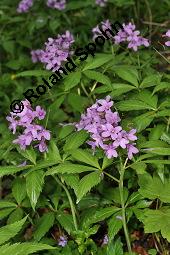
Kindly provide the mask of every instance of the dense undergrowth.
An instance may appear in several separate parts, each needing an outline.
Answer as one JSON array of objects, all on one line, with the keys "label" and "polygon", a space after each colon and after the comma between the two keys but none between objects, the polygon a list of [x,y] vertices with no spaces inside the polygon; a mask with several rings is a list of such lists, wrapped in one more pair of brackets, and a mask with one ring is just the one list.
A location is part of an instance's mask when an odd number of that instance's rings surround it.
[{"label": "dense undergrowth", "polygon": [[[169,55],[170,19],[169,14],[170,4],[169,0],[157,1],[112,0],[106,1],[85,0],[51,1],[44,0],[24,1],[18,8],[19,0],[0,0],[0,45],[1,49],[0,74],[1,97],[0,138],[0,199],[0,254],[7,255],[39,254],[50,255],[105,255],[140,254],[145,255],[170,254],[170,159],[170,88]],[[124,25],[124,31],[119,31],[116,37],[105,41],[104,45],[96,48],[95,55],[84,52],[83,61],[74,55],[76,48],[83,48],[89,43],[93,43],[96,36],[101,35],[97,25],[107,28],[116,21]],[[43,95],[33,99],[32,105],[24,98],[23,93],[30,88],[36,90],[37,86],[44,84],[42,78],[46,79],[51,85]],[[59,80],[54,76],[49,79],[59,67],[63,66],[67,57],[72,58],[77,67]],[[10,113],[10,103],[16,99],[23,100],[24,110],[19,114]]]}]

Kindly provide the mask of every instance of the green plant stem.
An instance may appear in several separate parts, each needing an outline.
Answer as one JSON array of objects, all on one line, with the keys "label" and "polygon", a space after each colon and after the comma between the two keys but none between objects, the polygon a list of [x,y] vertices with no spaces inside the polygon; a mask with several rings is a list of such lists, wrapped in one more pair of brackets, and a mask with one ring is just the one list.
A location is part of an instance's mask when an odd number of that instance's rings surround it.
[{"label": "green plant stem", "polygon": [[121,166],[120,168],[120,172],[119,189],[121,202],[122,212],[122,219],[124,231],[127,245],[129,253],[131,254],[132,252],[130,240],[127,226],[126,219],[125,209],[124,194],[124,188],[123,190],[124,186],[123,179],[124,179],[125,167],[127,161],[126,159],[124,166],[121,161],[120,166]]},{"label": "green plant stem", "polygon": [[103,173],[115,181],[119,183],[119,180],[111,175],[104,171],[103,172]]},{"label": "green plant stem", "polygon": [[69,192],[65,185],[61,182],[57,176],[53,176],[56,181],[65,191],[67,195],[70,205],[73,219],[75,229],[77,232],[78,228],[76,216],[74,204],[71,197]]}]

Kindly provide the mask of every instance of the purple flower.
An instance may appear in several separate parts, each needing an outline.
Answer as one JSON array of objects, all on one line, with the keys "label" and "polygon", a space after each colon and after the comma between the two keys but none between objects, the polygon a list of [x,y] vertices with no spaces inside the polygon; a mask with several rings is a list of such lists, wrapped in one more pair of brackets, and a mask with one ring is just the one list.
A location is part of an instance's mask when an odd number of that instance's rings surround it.
[{"label": "purple flower", "polygon": [[109,240],[108,236],[109,235],[105,234],[103,240],[102,245],[104,245],[108,244]]},{"label": "purple flower", "polygon": [[122,129],[121,125],[119,123],[121,120],[117,112],[112,112],[113,100],[112,102],[110,96],[108,96],[104,99],[102,99],[95,101],[97,102],[87,109],[86,113],[81,115],[81,121],[75,125],[78,131],[83,129],[87,131],[90,135],[91,140],[87,142],[91,147],[93,151],[97,148],[103,149],[105,153],[108,158],[118,157],[118,151],[117,153],[118,148],[127,149],[129,158],[132,159],[132,153],[137,153],[136,150],[139,151],[130,142],[137,140],[136,134],[136,130],[134,128],[128,132]]},{"label": "purple flower", "polygon": [[120,30],[114,38],[115,40],[115,44],[119,44],[123,42],[127,42],[128,44],[128,48],[132,48],[135,51],[137,51],[139,46],[145,45],[143,46],[147,47],[149,46],[149,42],[148,39],[144,38],[141,36],[140,35],[140,31],[134,29],[137,27],[134,24],[130,23],[128,24],[123,24],[123,30]]},{"label": "purple flower", "polygon": [[[95,40],[95,38],[99,36],[103,36],[103,35],[100,29],[99,30],[99,25],[98,25],[92,29],[93,36],[93,40]],[[104,31],[109,28],[109,29],[113,29],[111,28],[111,24],[109,20],[106,20],[101,22],[101,27],[103,31],[104,29]]]},{"label": "purple flower", "polygon": [[[45,44],[45,49],[43,50],[41,50],[40,54],[37,58],[36,56],[32,54],[32,60],[34,61],[38,60],[42,63],[46,65],[45,66],[47,70],[51,70],[54,72],[60,68],[64,61],[67,61],[67,58],[73,54],[73,51],[70,50],[70,48],[74,41],[73,35],[68,31],[66,31],[65,34],[59,35],[58,36],[56,39],[50,38],[48,38],[48,40]],[[35,50],[34,53],[36,52]]]},{"label": "purple flower", "polygon": [[108,0],[96,0],[96,4],[102,7],[104,7],[106,5],[107,1]]},{"label": "purple flower", "polygon": [[7,116],[6,119],[10,122],[9,129],[13,131],[13,134],[17,133],[16,132],[17,127],[24,128],[24,129],[22,134],[18,136],[18,138],[13,141],[13,143],[18,144],[19,144],[21,149],[25,150],[27,146],[31,145],[32,142],[38,142],[38,144],[34,146],[36,147],[38,146],[40,152],[48,151],[47,150],[47,145],[45,144],[45,140],[50,140],[50,133],[49,131],[44,129],[44,127],[36,124],[35,121],[36,118],[40,120],[44,119],[46,112],[39,106],[37,106],[35,112],[32,108],[29,102],[29,101],[26,100],[22,102],[24,106],[23,112],[19,113],[14,113],[10,112],[11,116]]},{"label": "purple flower", "polygon": [[28,11],[33,5],[33,0],[24,0],[20,1],[20,2],[18,6],[17,11],[19,13],[23,13],[28,12]]},{"label": "purple flower", "polygon": [[35,50],[32,50],[31,53],[32,61],[33,63],[40,62],[41,62],[41,58],[43,53],[43,50],[39,49]]},{"label": "purple flower", "polygon": [[64,247],[66,246],[68,241],[66,236],[60,236],[58,241],[58,245]]},{"label": "purple flower", "polygon": [[44,119],[46,114],[46,113],[40,106],[36,106],[36,112],[35,110],[36,117],[40,120]]},{"label": "purple flower", "polygon": [[47,0],[47,5],[48,7],[56,9],[61,10],[65,9],[66,5],[66,0]]},{"label": "purple flower", "polygon": [[128,158],[131,159],[132,159],[134,153],[135,154],[139,152],[139,150],[137,148],[132,145],[135,145],[135,143],[133,144],[128,144],[127,146],[128,154]]},{"label": "purple flower", "polygon": [[[164,37],[168,37],[170,40],[170,30],[168,30],[165,35],[162,36]],[[170,45],[170,41],[166,41],[168,42],[165,42],[165,45],[169,47]]]}]

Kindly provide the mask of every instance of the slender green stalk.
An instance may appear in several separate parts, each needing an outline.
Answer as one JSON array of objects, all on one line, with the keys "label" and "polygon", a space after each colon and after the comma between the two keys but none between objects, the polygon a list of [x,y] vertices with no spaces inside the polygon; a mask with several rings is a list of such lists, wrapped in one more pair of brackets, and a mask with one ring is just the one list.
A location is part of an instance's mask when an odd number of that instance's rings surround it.
[{"label": "slender green stalk", "polygon": [[77,232],[78,228],[76,216],[74,204],[71,197],[69,192],[65,185],[61,182],[57,176],[53,176],[56,181],[65,191],[67,195],[70,205],[73,219],[75,229]]},{"label": "slender green stalk", "polygon": [[132,252],[130,240],[126,221],[125,202],[124,199],[124,194],[123,190],[124,191],[123,187],[124,187],[123,179],[124,179],[125,168],[127,161],[126,159],[124,166],[121,161],[120,166],[121,166],[120,168],[120,172],[119,189],[121,202],[122,212],[122,219],[124,231],[127,245],[129,253],[131,254]]},{"label": "slender green stalk", "polygon": [[119,183],[119,180],[111,175],[104,171],[103,172],[103,173],[115,181]]}]

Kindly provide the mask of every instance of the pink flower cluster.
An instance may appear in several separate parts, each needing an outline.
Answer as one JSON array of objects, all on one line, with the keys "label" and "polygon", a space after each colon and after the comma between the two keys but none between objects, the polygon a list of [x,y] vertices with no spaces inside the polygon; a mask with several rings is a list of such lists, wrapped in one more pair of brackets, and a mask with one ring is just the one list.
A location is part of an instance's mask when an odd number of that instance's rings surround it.
[{"label": "pink flower cluster", "polygon": [[66,0],[47,0],[47,6],[51,8],[61,10],[65,9],[66,5]]},{"label": "pink flower cluster", "polygon": [[164,37],[168,37],[169,39],[169,41],[165,42],[166,47],[167,46],[170,46],[170,30],[168,30],[165,35],[162,36]]},{"label": "pink flower cluster", "polygon": [[50,38],[48,38],[48,42],[45,43],[45,49],[43,50],[39,50],[41,49],[31,51],[32,59],[32,60],[34,63],[38,61],[39,61],[45,64],[47,70],[51,70],[54,72],[60,68],[63,62],[67,60],[67,56],[68,57],[74,53],[70,50],[70,48],[74,41],[73,35],[68,31],[66,31],[65,34],[59,35],[58,35],[56,39]]},{"label": "pink flower cluster", "polygon": [[34,111],[31,106],[29,102],[30,101],[24,100],[26,101],[22,101],[24,108],[22,112],[20,113],[16,113],[10,112],[10,116],[6,116],[8,117],[6,119],[10,122],[9,129],[12,130],[13,134],[17,133],[16,132],[17,127],[21,127],[24,128],[23,134],[19,135],[17,139],[13,141],[13,143],[18,144],[19,144],[21,149],[24,150],[34,141],[38,141],[38,144],[35,145],[35,147],[38,147],[39,151],[43,152],[47,151],[47,146],[45,142],[45,140],[50,140],[50,132],[47,130],[42,126],[38,125],[34,122],[36,117],[39,120],[43,120],[45,117],[46,113],[40,106],[36,106],[36,110]]},{"label": "pink flower cluster", "polygon": [[[144,38],[145,37],[140,36],[140,31],[136,30],[135,31],[136,27],[134,24],[130,23],[126,25],[124,23],[123,25],[123,29],[118,32],[116,36],[114,36],[113,41],[116,44],[124,43],[128,43],[128,48],[132,48],[135,51],[137,51],[139,46],[145,45],[143,46],[147,47],[149,46],[149,42],[148,39]],[[111,25],[109,20],[105,20],[107,21],[101,22],[102,31],[103,30],[110,29],[111,31]],[[97,36],[102,35],[102,34],[99,28],[99,26],[96,26],[96,27],[92,29],[93,35],[93,41]]]},{"label": "pink flower cluster", "polygon": [[106,5],[107,1],[108,0],[96,0],[96,4],[102,7],[104,7]]},{"label": "pink flower cluster", "polygon": [[102,99],[95,101],[97,102],[87,109],[87,113],[81,115],[81,119],[79,123],[75,124],[78,131],[84,129],[89,133],[92,140],[87,142],[92,148],[94,151],[98,147],[102,148],[108,158],[118,157],[117,149],[119,148],[126,149],[128,154],[128,158],[132,160],[133,154],[138,153],[138,149],[134,145],[133,141],[137,140],[135,128],[127,132],[120,127],[119,123],[121,120],[119,116],[118,112],[112,112],[111,107],[113,106],[113,102],[109,96],[107,96],[106,99]]},{"label": "pink flower cluster", "polygon": [[19,13],[29,12],[28,11],[33,5],[33,0],[24,0],[20,1],[20,2],[18,6],[17,11]]}]

